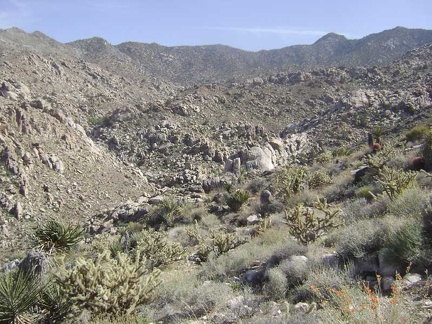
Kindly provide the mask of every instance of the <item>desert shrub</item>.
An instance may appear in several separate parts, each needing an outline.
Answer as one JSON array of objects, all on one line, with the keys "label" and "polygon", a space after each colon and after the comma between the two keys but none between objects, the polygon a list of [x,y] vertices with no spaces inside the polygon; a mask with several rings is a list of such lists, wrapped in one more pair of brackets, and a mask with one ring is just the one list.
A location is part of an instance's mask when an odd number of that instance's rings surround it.
[{"label": "desert shrub", "polygon": [[384,247],[391,257],[392,256],[394,257],[389,259],[397,261],[403,261],[408,262],[416,260],[420,256],[421,252],[422,242],[422,230],[421,223],[416,219],[411,219],[404,222],[398,226],[393,226],[391,230],[386,239],[386,243]]},{"label": "desert shrub", "polygon": [[[342,281],[337,287],[330,287],[318,288],[318,285],[312,284],[312,289],[317,296],[318,302],[317,302],[321,309],[317,313],[317,321],[327,323],[383,323],[383,321],[391,323],[404,323],[408,317],[413,322],[424,322],[419,318],[418,310],[407,302],[407,298],[403,294],[401,286],[402,277],[398,276],[396,281],[392,286],[392,294],[388,297],[382,295],[379,287],[376,288],[370,287],[364,282]],[[381,279],[377,274],[378,283]]]},{"label": "desert shrub", "polygon": [[423,124],[419,125],[417,125],[413,127],[410,131],[407,132],[405,136],[407,141],[409,141],[413,142],[422,140],[429,132],[430,130],[428,126]]},{"label": "desert shrub", "polygon": [[66,225],[60,222],[53,219],[51,219],[44,224],[37,226],[33,233],[34,240],[38,247],[46,251],[52,252],[56,250],[62,251],[69,250],[78,244],[81,240],[83,236],[83,231],[79,226],[75,226],[70,224]]},{"label": "desert shrub", "polygon": [[208,258],[210,253],[213,253],[216,257],[229,251],[244,243],[246,243],[233,233],[228,233],[223,230],[217,230],[213,229],[208,232],[206,238],[203,234],[202,230],[199,227],[197,222],[194,227],[189,228],[187,231],[191,241],[195,241],[197,246],[197,250],[195,253],[196,261],[201,262],[205,262]]},{"label": "desert shrub", "polygon": [[334,245],[336,251],[345,258],[360,257],[368,253],[377,251],[383,247],[385,243],[387,234],[390,230],[394,222],[396,222],[396,218],[387,216],[389,217],[381,219],[363,219],[330,233],[326,240],[326,245]]},{"label": "desert shrub", "polygon": [[264,291],[271,299],[278,300],[285,298],[286,290],[287,292],[288,281],[286,276],[281,269],[277,267],[269,270],[268,273],[268,280],[264,287]]},{"label": "desert shrub", "polygon": [[[199,279],[194,271],[172,271],[168,273],[163,273],[164,281],[163,285],[159,285],[155,290],[155,297],[154,302],[144,308],[144,313],[149,313],[149,317],[153,319],[151,322],[181,323],[188,319],[192,319],[203,316],[218,307],[221,307],[225,302],[233,297],[233,291],[231,287],[224,282],[218,282],[204,281]],[[158,310],[163,309],[163,314],[164,318],[160,318],[160,314]]]},{"label": "desert shrub", "polygon": [[311,242],[313,242],[319,237],[330,230],[338,227],[342,225],[342,221],[339,216],[341,210],[331,210],[325,198],[322,203],[319,198],[315,204],[315,208],[323,213],[322,217],[315,215],[315,210],[304,206],[300,205],[288,212],[285,212],[285,218],[289,227],[289,233],[293,236],[302,244],[306,245]]},{"label": "desert shrub", "polygon": [[165,232],[158,232],[153,229],[132,233],[127,231],[116,241],[108,245],[112,256],[114,257],[120,253],[126,253],[134,260],[139,254],[139,257],[146,260],[148,268],[158,267],[169,264],[182,258],[186,250],[178,243],[169,242],[167,238],[168,234]]},{"label": "desert shrub", "polygon": [[269,215],[281,212],[283,211],[285,207],[284,204],[276,200],[268,204],[256,204],[255,209],[256,213],[261,214],[261,216],[266,217]]},{"label": "desert shrub", "polygon": [[277,268],[284,274],[287,279],[287,287],[292,288],[298,286],[307,278],[309,271],[309,267],[307,263],[302,259],[297,257],[293,257],[285,260],[280,263]]},{"label": "desert shrub", "polygon": [[432,168],[432,131],[431,131],[429,132],[428,132],[424,139],[423,148],[422,146],[421,155],[425,162],[424,168],[425,166],[426,171],[430,171]]},{"label": "desert shrub", "polygon": [[[215,307],[220,300],[219,292],[217,292],[208,287],[208,296],[203,296],[203,289],[202,287],[204,282],[198,279],[195,272],[191,271],[171,271],[170,273],[162,273],[164,284],[158,286],[155,290],[155,299],[153,303],[144,309],[144,313],[147,313],[152,322],[181,322],[188,318],[194,318],[198,313],[201,316]],[[163,318],[157,309],[163,309]],[[229,294],[229,286],[224,293]],[[217,294],[212,296],[209,294]]]},{"label": "desert shrub", "polygon": [[355,221],[360,219],[369,218],[369,215],[366,215],[363,213],[368,204],[368,202],[366,198],[362,197],[360,198],[352,199],[345,202],[344,203],[342,207],[342,216],[346,224],[350,224]]},{"label": "desert shrub", "polygon": [[378,198],[373,200],[374,201],[369,202],[364,198],[360,198],[348,200],[343,203],[342,212],[342,216],[344,220],[347,225],[354,223],[359,220],[371,218],[376,217],[382,217],[387,211],[389,201],[390,200],[383,196],[379,196]]},{"label": "desert shrub", "polygon": [[233,298],[232,289],[228,284],[221,282],[217,282],[207,281],[205,282],[200,282],[200,285],[193,290],[189,292],[188,297],[182,302],[187,306],[189,313],[189,317],[198,316],[202,314],[210,313],[213,309],[223,304],[227,301],[227,298]]},{"label": "desert shrub", "polygon": [[208,215],[208,212],[206,208],[202,207],[198,208],[195,208],[190,211],[190,217],[193,223],[196,221],[200,222],[201,221]]},{"label": "desert shrub", "polygon": [[238,212],[246,201],[248,200],[250,196],[248,192],[246,190],[238,189],[228,197],[227,202],[227,204],[233,212]]},{"label": "desert shrub", "polygon": [[277,249],[276,249],[267,262],[267,267],[274,267],[278,265],[285,260],[289,259],[293,256],[305,255],[309,249],[304,245],[300,244],[293,240],[289,240],[284,243]]},{"label": "desert shrub", "polygon": [[412,218],[420,221],[422,215],[425,211],[429,204],[429,194],[420,188],[416,187],[416,188],[407,189],[389,203],[388,208],[389,212],[396,216],[401,218],[408,219]]},{"label": "desert shrub", "polygon": [[58,269],[58,279],[71,300],[72,300],[77,311],[88,310],[94,315],[100,314],[106,312],[115,315],[131,314],[137,306],[147,303],[151,300],[153,291],[160,283],[159,276],[161,271],[157,270],[150,272],[147,269],[145,260],[137,256],[133,262],[126,254],[120,253],[114,258],[107,249],[95,260],[87,260],[82,257],[78,258],[72,268],[66,268],[64,265]]},{"label": "desert shrub", "polygon": [[256,194],[263,190],[267,186],[267,182],[265,179],[261,178],[254,178],[256,179],[252,179],[247,185],[247,190],[253,194]]},{"label": "desert shrub", "polygon": [[137,222],[128,222],[125,230],[130,233],[138,233],[145,229],[145,224]]},{"label": "desert shrub", "polygon": [[327,150],[317,155],[314,160],[316,163],[320,163],[323,164],[329,162],[333,159],[334,155],[333,156],[332,152]]},{"label": "desert shrub", "polygon": [[137,314],[125,315],[114,316],[111,314],[107,314],[103,314],[97,315],[93,318],[88,321],[83,319],[88,324],[110,324],[114,323],[119,324],[146,324],[150,321],[146,318],[141,316],[141,314]]},{"label": "desert shrub", "polygon": [[431,204],[428,204],[428,206],[424,212],[422,218],[422,236],[423,248],[423,252],[427,260],[432,261],[432,209]]},{"label": "desert shrub", "polygon": [[354,196],[355,187],[353,183],[354,179],[351,173],[344,173],[339,175],[336,179],[334,179],[332,184],[322,189],[322,194],[327,200],[330,203]]},{"label": "desert shrub", "polygon": [[290,292],[290,299],[295,303],[303,301],[314,302],[321,304],[323,300],[329,298],[329,289],[337,289],[347,282],[351,282],[350,273],[350,265],[348,265],[344,270],[328,267],[318,267],[312,268],[309,274],[303,283],[291,291]]},{"label": "desert shrub", "polygon": [[217,257],[213,254],[210,254],[208,260],[203,265],[202,277],[211,280],[224,280],[229,277],[242,275],[241,274],[258,260],[270,260],[276,254],[280,260],[293,254],[296,250],[290,252],[292,245],[299,247],[290,237],[286,235],[286,229],[272,227],[260,235],[230,251]]},{"label": "desert shrub", "polygon": [[374,197],[373,191],[373,187],[370,185],[366,185],[359,188],[355,191],[355,196],[359,198],[363,198],[369,200],[369,201],[373,199]]},{"label": "desert shrub", "polygon": [[35,314],[32,314],[31,309],[36,303],[41,292],[44,286],[38,278],[29,275],[23,271],[17,270],[19,271],[11,271],[0,276],[0,323],[32,323],[36,321]]},{"label": "desert shrub", "polygon": [[332,152],[332,156],[335,157],[349,156],[352,152],[352,150],[350,148],[346,147],[341,147],[334,149]]}]

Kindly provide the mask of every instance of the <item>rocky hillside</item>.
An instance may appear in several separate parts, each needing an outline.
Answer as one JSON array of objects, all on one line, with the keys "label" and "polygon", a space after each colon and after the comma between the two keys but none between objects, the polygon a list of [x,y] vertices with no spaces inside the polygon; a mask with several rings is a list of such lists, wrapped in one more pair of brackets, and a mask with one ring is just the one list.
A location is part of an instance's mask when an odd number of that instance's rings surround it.
[{"label": "rocky hillside", "polygon": [[[301,240],[317,242],[309,252],[336,249],[340,255],[331,254],[332,264],[343,265],[338,256],[357,263],[356,276],[370,280],[370,272],[384,274],[394,270],[401,271],[400,266],[387,268],[378,261],[378,250],[387,246],[366,247],[359,253],[345,240],[356,226],[366,226],[371,234],[379,225],[392,233],[391,226],[406,226],[387,212],[403,214],[391,195],[385,200],[385,179],[375,180],[384,165],[401,173],[412,190],[411,146],[418,143],[405,143],[405,132],[421,123],[427,134],[432,118],[432,49],[430,31],[399,28],[352,41],[331,33],[310,46],[295,46],[279,50],[251,53],[221,46],[168,48],[155,44],[126,43],[114,46],[99,37],[64,45],[38,32],[28,34],[14,28],[0,32],[0,214],[2,256],[5,268],[13,268],[34,244],[34,227],[54,219],[75,224],[85,230],[85,237],[77,251],[92,260],[101,248],[134,250],[139,232],[150,227],[183,247],[170,250],[170,245],[163,245],[163,253],[173,253],[167,260],[149,260],[145,267],[158,267],[165,262],[182,261],[174,266],[161,269],[168,288],[161,286],[151,314],[152,320],[169,323],[194,318],[204,322],[231,322],[241,318],[262,323],[265,316],[267,322],[283,322],[282,311],[286,291],[271,291],[279,286],[270,269],[287,272],[306,271],[306,247],[296,246]],[[332,216],[326,199],[341,208],[348,226],[326,241],[307,235],[291,238],[292,228],[286,226],[296,205],[303,206],[306,214],[313,209],[312,195],[321,199],[315,209]],[[204,287],[202,279],[215,296],[226,290],[239,301],[215,301],[211,295],[204,308],[190,294]],[[181,297],[166,295],[171,285],[177,287],[178,272],[191,279]],[[295,292],[295,300],[307,300],[305,317],[321,299],[311,300],[308,293]],[[353,176],[364,163],[371,173],[358,179]],[[373,148],[365,148],[370,132],[380,139]],[[292,285],[309,284],[312,277],[300,275]],[[381,149],[387,143],[389,148],[399,149],[397,157]],[[229,250],[234,250],[236,265],[224,257]],[[368,216],[354,220],[346,216],[360,211]],[[271,311],[260,306],[263,300],[275,302]],[[430,188],[428,175],[423,175],[421,188]],[[141,240],[162,244],[161,237]],[[424,194],[421,207],[426,207],[430,197]],[[427,269],[428,263],[422,260],[418,269]],[[426,162],[418,157],[419,169]],[[327,238],[328,232],[313,233]],[[315,255],[318,265],[324,259]],[[332,66],[336,61],[347,66]],[[180,257],[187,250],[188,258]]]}]

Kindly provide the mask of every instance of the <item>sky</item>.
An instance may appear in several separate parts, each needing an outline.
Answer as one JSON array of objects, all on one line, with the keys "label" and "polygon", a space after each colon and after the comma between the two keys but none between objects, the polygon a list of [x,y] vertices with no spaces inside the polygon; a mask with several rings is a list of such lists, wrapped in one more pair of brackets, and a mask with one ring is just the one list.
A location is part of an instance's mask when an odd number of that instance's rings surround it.
[{"label": "sky", "polygon": [[98,36],[115,45],[128,41],[155,43],[167,46],[221,44],[251,51],[274,49],[301,44],[311,44],[329,32],[334,32],[345,36],[350,39],[358,39],[368,35],[399,26],[414,28],[432,29],[432,0],[364,0],[360,1],[336,0],[163,0],[0,0],[0,29],[17,27],[27,32],[39,31],[63,43]]}]

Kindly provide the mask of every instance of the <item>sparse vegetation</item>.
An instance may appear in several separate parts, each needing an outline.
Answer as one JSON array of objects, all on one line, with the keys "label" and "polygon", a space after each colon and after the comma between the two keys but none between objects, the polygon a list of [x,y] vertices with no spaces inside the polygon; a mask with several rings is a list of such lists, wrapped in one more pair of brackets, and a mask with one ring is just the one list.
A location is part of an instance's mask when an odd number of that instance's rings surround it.
[{"label": "sparse vegetation", "polygon": [[[229,47],[169,48],[152,44],[150,53],[132,42],[115,46],[96,38],[66,45],[48,42],[39,34],[0,30],[2,64],[8,67],[0,70],[0,204],[1,210],[0,323],[355,323],[421,323],[430,321],[432,242],[432,150],[430,77],[432,45],[417,49],[384,68],[387,58],[399,53],[398,44],[409,44],[425,36],[411,37],[407,43],[400,29],[376,36],[382,45],[390,34],[395,48],[385,53],[372,42],[367,45],[381,65],[358,66],[366,52],[356,52],[357,42],[349,52],[332,50],[333,42],[323,43],[318,56],[309,57],[316,45],[309,46],[301,60],[314,62],[314,67],[303,71],[305,64],[278,66],[281,52],[234,53]],[[343,67],[320,67],[319,58],[328,56],[327,52],[344,53]],[[272,61],[271,71],[260,59]],[[257,58],[242,62],[243,55]],[[259,62],[260,69],[249,68]]]}]

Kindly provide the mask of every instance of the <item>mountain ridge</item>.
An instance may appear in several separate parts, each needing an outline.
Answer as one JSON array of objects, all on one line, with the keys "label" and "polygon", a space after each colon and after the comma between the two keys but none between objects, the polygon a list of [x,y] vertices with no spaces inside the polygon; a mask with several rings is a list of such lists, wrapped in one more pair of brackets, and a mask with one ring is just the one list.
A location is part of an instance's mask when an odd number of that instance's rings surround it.
[{"label": "mountain ridge", "polygon": [[151,78],[160,79],[178,84],[187,83],[217,82],[238,77],[257,74],[263,70],[272,70],[289,69],[293,70],[306,69],[334,66],[363,66],[384,65],[401,56],[410,50],[432,42],[432,30],[418,29],[409,29],[402,26],[372,34],[359,39],[348,39],[344,36],[336,33],[328,33],[310,45],[294,45],[276,49],[251,52],[224,45],[176,46],[169,47],[154,43],[144,43],[128,41],[115,45],[100,37],[94,37],[63,44],[39,32],[28,34],[16,28],[0,31],[0,38],[10,43],[14,41],[19,46],[28,46],[45,51],[61,50],[66,54],[81,58],[109,69],[114,64],[120,65],[125,64],[123,75],[135,74],[135,79]]}]

